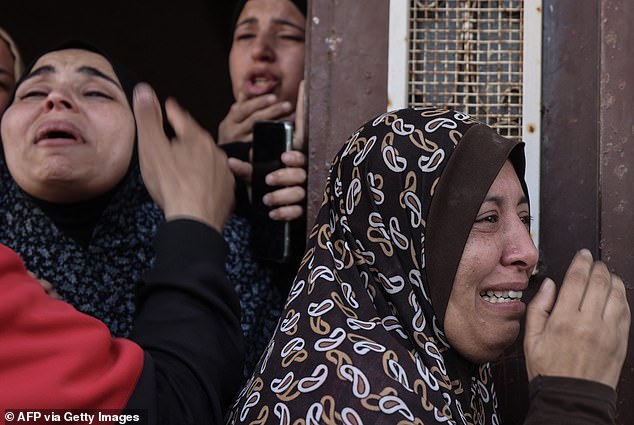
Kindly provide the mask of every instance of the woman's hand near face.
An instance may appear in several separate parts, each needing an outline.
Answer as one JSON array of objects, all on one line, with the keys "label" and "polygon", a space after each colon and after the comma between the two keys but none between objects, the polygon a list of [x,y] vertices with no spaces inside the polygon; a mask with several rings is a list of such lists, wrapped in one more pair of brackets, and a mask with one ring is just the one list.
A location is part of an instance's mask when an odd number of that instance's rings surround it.
[{"label": "woman's hand near face", "polygon": [[[304,82],[301,81],[298,91],[298,97],[295,116],[295,128],[293,136],[293,150],[282,154],[281,160],[286,167],[269,173],[266,177],[266,184],[273,186],[283,186],[283,187],[264,196],[263,203],[273,209],[268,213],[271,219],[281,221],[291,221],[303,217],[305,210],[306,191],[307,171],[306,173],[307,159],[305,153],[304,106]],[[235,176],[250,184],[253,170],[251,163],[234,158],[229,158],[229,165]],[[248,134],[251,139],[253,134]]]},{"label": "woman's hand near face", "polygon": [[135,89],[134,98],[134,106],[139,144],[139,157],[143,178],[150,194],[163,210],[167,220],[182,217],[193,218],[204,222],[221,232],[233,206],[234,198],[234,178],[227,164],[226,155],[215,144],[212,137],[182,108],[173,100],[168,99],[165,105],[167,118],[175,133],[175,137],[170,141],[164,133],[160,107],[157,97],[149,85],[140,83]]},{"label": "woman's hand near face", "polygon": [[539,375],[577,378],[596,381],[616,388],[627,351],[629,329],[631,317],[623,282],[617,275],[610,273],[603,262],[594,262],[591,254],[586,250],[581,250],[574,258],[567,272],[555,304],[556,292],[554,282],[547,278],[528,308],[524,345],[529,381]]},{"label": "woman's hand near face", "polygon": [[307,171],[307,156],[303,153],[305,149],[304,106],[304,82],[302,81],[299,86],[295,118],[295,129],[293,137],[293,151],[283,153],[281,159],[286,167],[268,174],[265,179],[267,184],[273,186],[284,186],[283,188],[266,194],[263,198],[264,204],[273,208],[268,215],[274,220],[287,221],[298,219],[304,215],[305,210]]},{"label": "woman's hand near face", "polygon": [[237,141],[248,142],[252,141],[253,137],[253,126],[256,121],[271,120],[276,120],[281,119],[289,115],[292,111],[292,105],[288,102],[279,102],[274,94],[268,94],[251,98],[247,98],[245,93],[240,93],[237,100],[231,107],[228,113],[219,125],[218,134],[218,144],[225,144]]}]

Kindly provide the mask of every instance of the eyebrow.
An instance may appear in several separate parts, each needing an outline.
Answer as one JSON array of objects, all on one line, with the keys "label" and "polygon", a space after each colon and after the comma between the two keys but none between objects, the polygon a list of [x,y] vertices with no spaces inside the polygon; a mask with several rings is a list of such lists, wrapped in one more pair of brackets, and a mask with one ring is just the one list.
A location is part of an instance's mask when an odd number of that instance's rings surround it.
[{"label": "eyebrow", "polygon": [[[272,20],[274,24],[292,27],[305,33],[305,28],[299,25],[285,19],[280,18],[276,18]],[[257,17],[248,17],[243,20],[237,23],[236,28],[240,27],[240,26],[259,22]]]},{"label": "eyebrow", "polygon": [[[115,85],[119,89],[123,90],[120,84],[115,80],[98,69],[91,66],[80,66],[76,71],[76,72],[87,75],[94,76],[101,78]],[[22,81],[22,83],[26,81],[35,77],[47,74],[52,74],[56,72],[55,66],[50,65],[44,65],[30,72]]]},{"label": "eyebrow", "polygon": [[120,89],[123,90],[119,82],[114,79],[96,68],[89,66],[82,66],[76,70],[77,72],[82,73],[89,75],[98,77],[106,80],[110,82],[116,86]]},{"label": "eyebrow", "polygon": [[[503,203],[503,199],[501,197],[497,196],[491,196],[484,199],[483,203],[490,202],[494,203],[498,205]],[[518,205],[524,204],[524,203],[528,204],[529,203],[527,195],[523,195],[519,200],[517,204]]]}]

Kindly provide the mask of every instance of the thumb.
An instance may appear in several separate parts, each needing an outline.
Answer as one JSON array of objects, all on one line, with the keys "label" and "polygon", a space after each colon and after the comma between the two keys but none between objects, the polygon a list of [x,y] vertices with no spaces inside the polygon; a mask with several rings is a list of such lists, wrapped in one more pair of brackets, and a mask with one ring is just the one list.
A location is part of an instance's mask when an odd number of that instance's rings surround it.
[{"label": "thumb", "polygon": [[525,344],[531,345],[530,340],[542,334],[549,318],[556,298],[556,290],[554,282],[549,278],[545,278],[538,292],[528,306],[527,311],[526,327]]},{"label": "thumb", "polygon": [[248,162],[242,161],[236,158],[228,157],[228,163],[229,167],[236,177],[240,178],[248,184],[250,184],[252,177],[253,169],[252,165]]}]

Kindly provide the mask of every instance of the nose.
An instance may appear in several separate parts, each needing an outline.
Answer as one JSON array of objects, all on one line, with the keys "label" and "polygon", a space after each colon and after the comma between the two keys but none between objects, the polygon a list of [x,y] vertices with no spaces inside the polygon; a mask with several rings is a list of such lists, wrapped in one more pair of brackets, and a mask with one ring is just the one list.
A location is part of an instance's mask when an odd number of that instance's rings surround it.
[{"label": "nose", "polygon": [[538,251],[532,239],[529,231],[523,221],[518,216],[509,226],[505,240],[505,245],[502,257],[502,263],[507,266],[515,266],[522,270],[528,270],[532,271],[537,263],[538,259]]},{"label": "nose", "polygon": [[273,45],[272,36],[265,34],[258,34],[253,43],[252,48],[251,55],[254,60],[258,61],[271,62],[275,60],[275,50]]},{"label": "nose", "polygon": [[76,107],[70,96],[59,90],[52,90],[48,95],[45,100],[45,108],[47,111],[60,110],[75,110]]}]

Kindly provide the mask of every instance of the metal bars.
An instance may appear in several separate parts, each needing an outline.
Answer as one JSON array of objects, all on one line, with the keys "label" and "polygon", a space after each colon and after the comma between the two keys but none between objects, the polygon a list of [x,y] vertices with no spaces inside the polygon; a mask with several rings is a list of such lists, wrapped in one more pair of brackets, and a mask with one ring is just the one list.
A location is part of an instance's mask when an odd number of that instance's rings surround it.
[{"label": "metal bars", "polygon": [[524,9],[522,0],[411,0],[409,30],[409,73],[408,102],[410,106],[437,105],[461,110],[496,128],[500,134],[509,137],[522,137],[522,88]]}]

